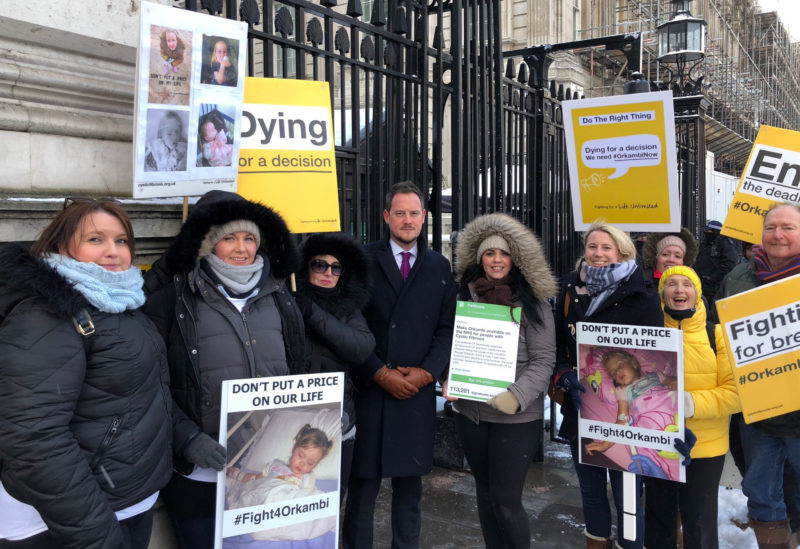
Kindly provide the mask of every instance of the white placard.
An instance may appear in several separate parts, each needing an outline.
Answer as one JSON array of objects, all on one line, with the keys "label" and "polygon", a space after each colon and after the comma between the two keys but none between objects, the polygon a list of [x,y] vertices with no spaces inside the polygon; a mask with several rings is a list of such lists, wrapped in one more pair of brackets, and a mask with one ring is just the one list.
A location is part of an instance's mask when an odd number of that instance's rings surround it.
[{"label": "white placard", "polygon": [[472,400],[485,401],[504,390],[515,381],[521,308],[511,308],[506,306],[462,301],[457,302],[448,381],[448,395],[455,397]]}]

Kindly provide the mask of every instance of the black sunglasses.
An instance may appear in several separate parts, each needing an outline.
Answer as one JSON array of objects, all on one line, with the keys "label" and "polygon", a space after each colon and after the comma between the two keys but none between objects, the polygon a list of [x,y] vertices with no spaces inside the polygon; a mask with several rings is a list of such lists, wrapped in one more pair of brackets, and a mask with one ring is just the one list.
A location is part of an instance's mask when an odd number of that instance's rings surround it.
[{"label": "black sunglasses", "polygon": [[331,274],[335,276],[339,276],[343,273],[344,269],[343,265],[337,262],[330,264],[320,259],[312,259],[309,264],[311,270],[316,273],[323,274],[330,268],[331,270]]},{"label": "black sunglasses", "polygon": [[63,209],[67,208],[73,204],[94,204],[96,203],[101,205],[111,203],[121,205],[122,203],[118,200],[111,198],[101,198],[83,197],[77,196],[79,197],[66,197],[64,201]]}]

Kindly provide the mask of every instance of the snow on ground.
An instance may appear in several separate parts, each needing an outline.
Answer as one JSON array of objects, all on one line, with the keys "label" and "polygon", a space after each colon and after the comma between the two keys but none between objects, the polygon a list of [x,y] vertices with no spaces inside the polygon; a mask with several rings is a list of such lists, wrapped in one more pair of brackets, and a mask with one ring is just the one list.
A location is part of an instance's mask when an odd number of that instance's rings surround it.
[{"label": "snow on ground", "polygon": [[[747,523],[747,511],[746,498],[740,489],[720,486],[718,494],[718,533],[720,549],[757,549],[757,544],[753,530],[749,528],[743,530],[731,520],[735,520],[742,524]],[[547,458],[571,460],[568,446],[559,444],[547,447]],[[545,422],[549,421],[550,411],[549,398],[545,399]],[[556,431],[561,420],[561,416],[556,407]],[[575,522],[564,517],[564,523],[570,523]]]},{"label": "snow on ground", "polygon": [[752,529],[741,530],[731,519],[735,519],[742,523],[747,522],[747,515],[746,498],[740,489],[731,489],[720,486],[718,501],[718,533],[720,549],[757,549],[757,543]]}]

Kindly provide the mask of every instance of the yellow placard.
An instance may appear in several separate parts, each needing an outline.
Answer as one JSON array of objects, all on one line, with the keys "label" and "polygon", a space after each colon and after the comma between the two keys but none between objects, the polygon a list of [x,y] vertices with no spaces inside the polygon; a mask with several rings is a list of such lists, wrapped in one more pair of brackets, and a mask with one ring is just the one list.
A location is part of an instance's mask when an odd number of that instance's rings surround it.
[{"label": "yellow placard", "polygon": [[757,244],[761,243],[763,219],[767,209],[774,203],[785,202],[800,204],[800,132],[770,126],[762,125],[755,141],[754,145],[725,219],[721,234]]},{"label": "yellow placard", "polygon": [[721,322],[735,381],[739,392],[745,421],[749,423],[788,413],[800,409],[800,393],[797,389],[800,385],[800,301],[796,300],[800,292],[800,274],[716,302],[717,311]]},{"label": "yellow placard", "polygon": [[602,218],[624,230],[653,231],[678,231],[680,224],[680,214],[677,179],[672,95],[668,92],[648,93],[569,101],[563,102],[564,118],[576,230],[585,230],[594,219]]},{"label": "yellow placard", "polygon": [[340,225],[334,139],[330,103],[329,86],[327,82],[262,78],[247,78],[245,82],[241,145],[238,178],[238,193],[248,199],[260,202],[276,210],[284,219],[292,232],[301,233],[339,231]]}]

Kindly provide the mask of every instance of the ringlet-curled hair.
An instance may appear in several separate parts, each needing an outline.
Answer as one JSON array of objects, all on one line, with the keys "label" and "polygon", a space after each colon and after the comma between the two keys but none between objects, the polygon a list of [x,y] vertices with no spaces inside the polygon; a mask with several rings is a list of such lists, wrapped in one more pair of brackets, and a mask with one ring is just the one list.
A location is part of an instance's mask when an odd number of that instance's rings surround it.
[{"label": "ringlet-curled hair", "polygon": [[332,443],[321,429],[311,427],[310,424],[305,424],[299,431],[294,440],[294,447],[308,448],[312,447],[319,448],[322,452],[322,457],[326,456],[332,447]]},{"label": "ringlet-curled hair", "polygon": [[135,258],[135,244],[133,227],[129,216],[121,204],[112,199],[79,197],[65,201],[65,206],[42,232],[35,242],[31,245],[31,253],[38,258],[50,253],[66,253],[73,239],[81,228],[84,218],[96,212],[104,212],[117,218],[121,223],[128,237],[128,247],[131,253],[131,258]]}]

